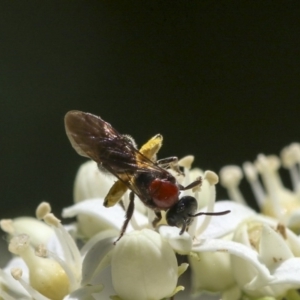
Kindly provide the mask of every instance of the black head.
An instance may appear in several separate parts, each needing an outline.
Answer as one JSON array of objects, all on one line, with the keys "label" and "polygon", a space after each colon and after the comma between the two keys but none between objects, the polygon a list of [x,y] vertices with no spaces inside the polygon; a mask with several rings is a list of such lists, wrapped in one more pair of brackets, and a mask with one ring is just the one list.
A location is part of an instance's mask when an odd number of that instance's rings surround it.
[{"label": "black head", "polygon": [[190,225],[192,221],[192,215],[194,215],[197,210],[197,206],[198,206],[197,202],[195,198],[190,196],[184,196],[171,208],[170,208],[166,214],[166,220],[169,226],[176,226],[182,229],[180,233],[181,234],[185,231],[186,227]]},{"label": "black head", "polygon": [[180,235],[184,233],[184,232],[187,228],[192,222],[194,217],[196,217],[202,215],[224,215],[230,212],[230,210],[225,211],[221,212],[203,212],[195,214],[198,208],[198,204],[196,199],[194,197],[190,196],[184,196],[171,208],[167,211],[166,216],[166,220],[169,226],[175,226],[181,228]]}]

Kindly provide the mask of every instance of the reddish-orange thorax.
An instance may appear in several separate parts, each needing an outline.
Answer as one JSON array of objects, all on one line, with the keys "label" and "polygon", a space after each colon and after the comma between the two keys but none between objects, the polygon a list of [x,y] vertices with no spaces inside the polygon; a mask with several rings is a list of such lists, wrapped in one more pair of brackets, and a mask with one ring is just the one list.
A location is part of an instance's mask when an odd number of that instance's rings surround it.
[{"label": "reddish-orange thorax", "polygon": [[149,189],[151,197],[157,208],[164,210],[171,208],[174,204],[178,202],[179,190],[178,186],[175,184],[167,180],[157,179],[156,179],[151,182]]}]

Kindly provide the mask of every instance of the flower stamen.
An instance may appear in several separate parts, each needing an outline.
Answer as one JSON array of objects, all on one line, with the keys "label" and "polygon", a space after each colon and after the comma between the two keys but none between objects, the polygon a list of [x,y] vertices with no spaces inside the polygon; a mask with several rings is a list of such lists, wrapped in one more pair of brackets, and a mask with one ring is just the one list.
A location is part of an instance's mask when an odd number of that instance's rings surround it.
[{"label": "flower stamen", "polygon": [[300,144],[298,143],[292,143],[292,144],[284,148],[281,152],[281,158],[283,167],[284,167],[289,170],[293,187],[293,189],[296,193],[299,192],[300,188],[300,176],[299,167],[296,165],[300,163]]},{"label": "flower stamen", "polygon": [[[17,280],[28,293],[33,299],[38,300],[50,300],[50,299],[44,296],[27,283],[26,281],[22,279],[22,269],[18,268],[12,268],[11,270],[11,274],[15,280]],[[6,298],[4,299],[8,299],[10,298]]]},{"label": "flower stamen", "polygon": [[[214,207],[216,196],[216,191],[215,186],[218,182],[218,175],[215,173],[211,171],[206,171],[204,174],[203,180],[205,181],[206,180],[209,184],[210,194],[207,206],[207,212],[212,212],[214,211]],[[200,236],[205,230],[208,226],[212,217],[211,215],[205,215],[202,224],[197,228],[195,236]]]},{"label": "flower stamen", "polygon": [[57,261],[47,258],[43,258],[35,255],[34,251],[30,245],[30,240],[29,236],[25,234],[21,234],[12,238],[9,245],[9,251],[22,257],[29,270],[30,286],[26,287],[27,283],[21,280],[22,274],[22,269],[15,269],[12,274],[24,287],[31,295],[36,291],[38,291],[42,294],[47,296],[52,299],[61,299],[69,293],[69,281],[67,275]]},{"label": "flower stamen", "polygon": [[242,204],[246,205],[246,202],[240,191],[238,187],[243,176],[242,172],[240,167],[234,165],[230,165],[230,166],[223,167],[220,172],[221,185],[227,189],[229,197],[236,202]]},{"label": "flower stamen", "polygon": [[43,216],[43,220],[54,229],[54,231],[62,248],[64,255],[64,260],[60,259],[55,253],[49,252],[48,254],[59,263],[69,277],[71,288],[71,290],[75,289],[81,281],[81,270],[82,262],[81,258],[80,253],[74,241],[70,235],[67,231],[62,225],[59,219],[55,217],[52,213],[48,213]]},{"label": "flower stamen", "polygon": [[251,187],[255,197],[256,197],[256,201],[260,209],[264,206],[266,197],[266,193],[265,193],[263,188],[260,182],[259,183],[257,172],[253,164],[249,162],[245,162],[243,165],[243,168],[246,178],[248,181]]}]

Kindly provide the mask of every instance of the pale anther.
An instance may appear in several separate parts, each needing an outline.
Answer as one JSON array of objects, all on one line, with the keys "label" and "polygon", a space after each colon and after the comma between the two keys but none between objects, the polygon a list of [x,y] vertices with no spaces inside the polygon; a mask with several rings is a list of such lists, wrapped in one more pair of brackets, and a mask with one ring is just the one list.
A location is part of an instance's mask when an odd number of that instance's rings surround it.
[{"label": "pale anther", "polygon": [[48,257],[48,251],[44,244],[40,244],[35,250],[35,252],[36,256],[45,258]]},{"label": "pale anther", "polygon": [[18,268],[12,268],[11,271],[11,275],[12,275],[14,279],[19,280],[21,279],[22,275],[23,274],[22,269]]},{"label": "pale anther", "polygon": [[259,154],[256,161],[255,162],[255,166],[260,173],[264,173],[278,170],[280,166],[280,161],[278,157],[274,155],[265,156],[264,154]]},{"label": "pale anther", "polygon": [[280,156],[281,154],[281,156],[283,167],[287,168],[291,168],[295,164],[300,162],[300,144],[296,143],[292,143],[292,144],[282,149]]},{"label": "pale anther", "polygon": [[257,172],[253,164],[249,162],[245,162],[243,165],[243,169],[246,177],[249,182],[251,182],[257,180]]},{"label": "pale anther", "polygon": [[208,181],[210,185],[215,185],[219,182],[219,178],[217,174],[215,172],[211,171],[205,171],[204,175],[204,179]]},{"label": "pale anther", "polygon": [[0,222],[0,226],[2,230],[6,232],[6,233],[13,234],[15,230],[13,226],[13,223],[11,219],[2,219]]},{"label": "pale anther", "polygon": [[223,167],[220,171],[220,180],[222,185],[227,188],[238,186],[240,182],[243,177],[242,171],[240,167],[233,165]]},{"label": "pale anther", "polygon": [[8,248],[11,253],[19,255],[29,247],[29,245],[30,239],[28,235],[24,234],[20,234],[20,235],[13,237],[10,242]]},{"label": "pale anther", "polygon": [[49,225],[57,227],[60,225],[61,221],[57,218],[53,215],[55,214],[49,213],[48,214],[43,217],[45,218],[43,218],[45,222]]},{"label": "pale anther", "polygon": [[39,204],[36,210],[36,217],[39,219],[43,219],[45,216],[46,215],[50,213],[51,211],[51,207],[49,203],[47,202],[43,202]]},{"label": "pale anther", "polygon": [[188,155],[182,158],[178,161],[178,165],[188,169],[190,169],[194,160],[194,156],[192,155]]}]

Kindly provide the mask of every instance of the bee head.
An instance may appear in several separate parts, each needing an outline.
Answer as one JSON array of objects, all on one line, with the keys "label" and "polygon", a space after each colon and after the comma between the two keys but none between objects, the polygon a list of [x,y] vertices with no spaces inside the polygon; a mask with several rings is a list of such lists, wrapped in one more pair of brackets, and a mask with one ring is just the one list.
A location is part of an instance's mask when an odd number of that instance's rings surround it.
[{"label": "bee head", "polygon": [[192,216],[194,215],[197,210],[197,206],[198,206],[197,202],[195,198],[190,196],[184,196],[172,207],[168,210],[166,214],[166,218],[168,225],[172,226],[176,226],[181,228],[185,227],[184,228],[183,232],[187,226],[191,224],[192,220]]},{"label": "bee head", "polygon": [[180,228],[181,228],[180,235],[184,233],[184,232],[192,222],[195,217],[202,215],[209,215],[213,216],[224,215],[230,212],[230,210],[223,211],[219,212],[202,212],[195,214],[197,210],[198,206],[197,201],[194,197],[188,196],[184,196],[172,207],[167,211],[166,216],[166,220],[169,226],[176,226]]}]

